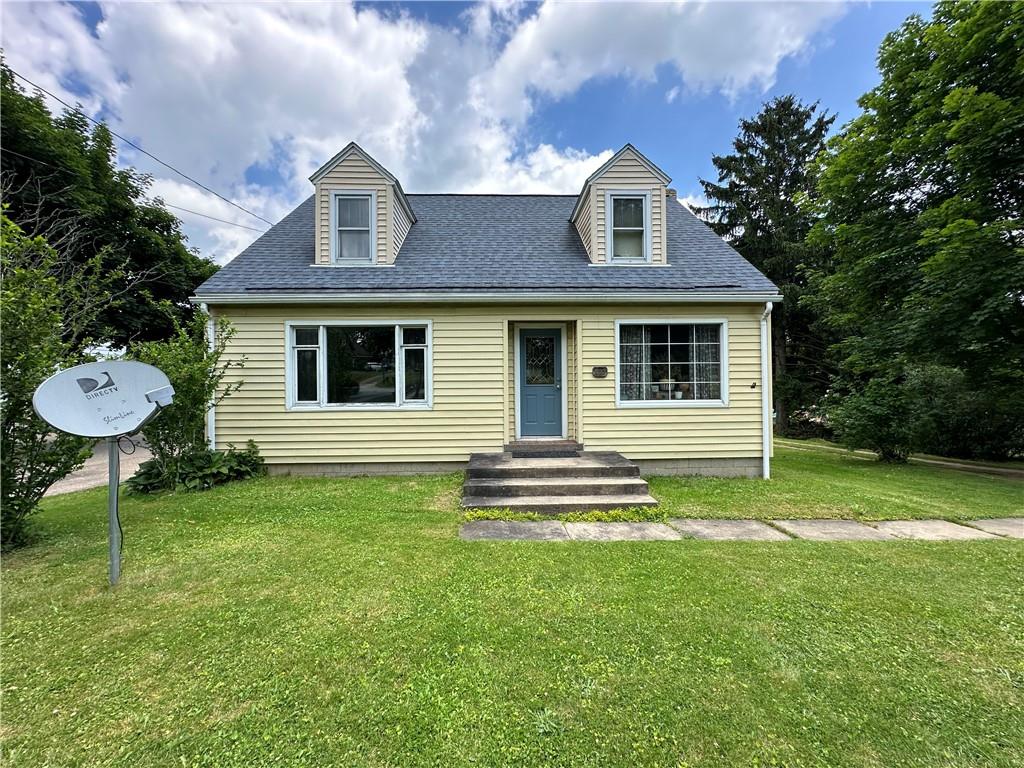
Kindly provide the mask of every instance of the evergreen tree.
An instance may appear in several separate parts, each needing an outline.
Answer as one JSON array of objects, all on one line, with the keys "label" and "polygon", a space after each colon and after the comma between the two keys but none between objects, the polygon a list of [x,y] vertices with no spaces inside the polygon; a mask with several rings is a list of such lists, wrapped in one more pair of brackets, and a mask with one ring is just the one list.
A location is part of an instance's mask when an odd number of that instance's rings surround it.
[{"label": "evergreen tree", "polygon": [[823,147],[826,135],[835,118],[819,111],[817,104],[805,105],[789,94],[770,101],[754,119],[741,119],[731,154],[713,156],[712,161],[718,172],[717,182],[701,180],[705,195],[711,204],[696,211],[740,253],[778,285],[785,299],[772,314],[772,350],[777,428],[784,434],[789,431],[791,413],[813,406],[823,394],[829,381],[825,352],[826,347],[812,313],[799,303],[807,288],[805,267],[825,260],[828,252],[807,243],[806,238],[814,220],[799,202],[814,189],[814,181],[808,166]]}]

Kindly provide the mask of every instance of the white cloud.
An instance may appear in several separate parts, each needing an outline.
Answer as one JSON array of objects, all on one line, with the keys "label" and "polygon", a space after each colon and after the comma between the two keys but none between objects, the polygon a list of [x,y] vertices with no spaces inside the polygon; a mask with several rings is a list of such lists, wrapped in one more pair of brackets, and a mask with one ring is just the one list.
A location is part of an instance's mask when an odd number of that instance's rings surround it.
[{"label": "white cloud", "polygon": [[[4,3],[2,43],[10,66],[71,101],[78,101],[159,156],[273,222],[312,191],[306,177],[350,139],[360,143],[401,179],[408,191],[572,192],[617,146],[595,153],[530,140],[529,121],[540,99],[565,98],[590,79],[622,76],[641,82],[653,81],[657,67],[669,64],[681,79],[665,95],[671,103],[684,88],[735,93],[770,86],[781,59],[805,51],[811,37],[842,13],[838,6],[722,3],[528,5],[517,0],[493,0],[467,9],[457,24],[441,27],[403,14],[336,4],[102,4],[103,20],[94,33],[73,5]],[[124,150],[121,159],[155,175],[153,194],[182,207],[245,225],[263,224],[185,182],[143,156]],[[223,262],[257,234],[178,211],[194,246]],[[271,171],[271,181],[247,184],[245,170],[256,164]],[[75,95],[79,84],[89,88],[89,96]]]},{"label": "white cloud", "polygon": [[674,86],[666,92],[665,97],[665,102],[671,104],[677,99],[681,92],[680,86]]}]

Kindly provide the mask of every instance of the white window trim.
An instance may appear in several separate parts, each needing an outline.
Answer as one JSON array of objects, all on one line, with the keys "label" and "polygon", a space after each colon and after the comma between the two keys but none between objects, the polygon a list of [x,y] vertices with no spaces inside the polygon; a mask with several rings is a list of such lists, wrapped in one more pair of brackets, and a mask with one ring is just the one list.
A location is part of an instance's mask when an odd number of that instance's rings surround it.
[{"label": "white window trim", "polygon": [[[286,365],[285,378],[285,406],[287,411],[319,412],[324,411],[402,411],[417,410],[428,411],[433,409],[432,348],[432,320],[417,319],[363,318],[342,320],[328,319],[289,320],[285,322],[285,332],[284,336]],[[326,403],[327,372],[326,351],[326,326],[363,327],[395,326],[395,375],[396,403]],[[296,401],[296,345],[292,342],[294,328],[305,328],[319,326],[318,379],[318,402]],[[402,349],[402,328],[411,326],[426,328],[426,345],[408,345],[417,348],[425,348],[425,401],[404,402],[404,359],[400,360]]]},{"label": "white window trim", "polygon": [[[661,318],[626,318],[616,319],[614,324],[615,342],[615,400],[616,408],[630,409],[637,408],[721,408],[729,406],[728,319],[721,317],[663,317]],[[720,377],[722,398],[713,400],[621,400],[620,363],[620,326],[636,324],[720,324]]]},{"label": "white window trim", "polygon": [[[650,264],[652,260],[652,216],[651,203],[652,195],[650,190],[626,189],[606,190],[605,198],[606,264],[623,266],[627,265]],[[614,199],[619,197],[626,198],[642,198],[644,202],[644,222],[643,255],[643,260],[614,258]]]},{"label": "white window trim", "polygon": [[[377,234],[377,191],[369,189],[346,189],[330,191],[329,231],[329,244],[332,266],[359,266],[376,265],[378,261]],[[339,198],[369,198],[369,224],[370,256],[369,260],[355,259],[342,259],[340,252],[340,241],[338,237],[337,214],[337,202]]]}]

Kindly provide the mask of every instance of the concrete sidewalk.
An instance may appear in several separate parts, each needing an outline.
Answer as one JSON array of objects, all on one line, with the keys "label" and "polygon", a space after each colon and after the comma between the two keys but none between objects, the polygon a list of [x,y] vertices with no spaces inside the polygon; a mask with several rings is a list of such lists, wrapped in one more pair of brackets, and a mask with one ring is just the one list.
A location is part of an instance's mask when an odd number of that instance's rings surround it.
[{"label": "concrete sidewalk", "polygon": [[[94,446],[93,454],[81,468],[55,483],[47,490],[44,496],[52,496],[97,487],[106,486],[108,481],[108,463],[107,442],[101,441]],[[137,471],[141,463],[152,457],[151,451],[142,444],[137,443],[133,454],[120,453],[120,478],[122,483]]]},{"label": "concrete sidewalk", "polygon": [[689,538],[718,541],[787,541],[795,538],[816,541],[892,541],[896,540],[953,541],[1008,538],[1024,540],[1024,517],[966,521],[955,523],[943,520],[882,521],[866,523],[850,520],[710,520],[672,519],[666,523],[644,522],[563,522],[557,520],[527,521],[479,520],[463,523],[459,537],[472,541],[486,540],[503,541],[521,540],[534,541],[659,541]]}]

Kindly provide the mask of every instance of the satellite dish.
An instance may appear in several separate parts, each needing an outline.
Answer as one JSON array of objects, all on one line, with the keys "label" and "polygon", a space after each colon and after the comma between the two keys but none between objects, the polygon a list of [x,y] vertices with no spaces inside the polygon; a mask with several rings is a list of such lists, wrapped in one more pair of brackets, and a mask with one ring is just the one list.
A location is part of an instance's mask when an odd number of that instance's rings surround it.
[{"label": "satellite dish", "polygon": [[58,430],[83,437],[104,438],[135,433],[156,414],[157,410],[171,403],[173,390],[166,375],[156,367],[141,362],[121,360],[88,363],[63,370],[50,377],[38,387],[33,397],[33,406],[39,417]]},{"label": "satellite dish", "polygon": [[124,360],[87,363],[58,372],[39,385],[33,396],[33,407],[38,416],[57,430],[83,437],[108,438],[108,486],[109,578],[112,586],[117,584],[120,576],[121,532],[118,508],[119,462],[118,437],[135,433],[156,416],[160,409],[171,404],[174,392],[167,376],[156,367],[139,362]]}]

